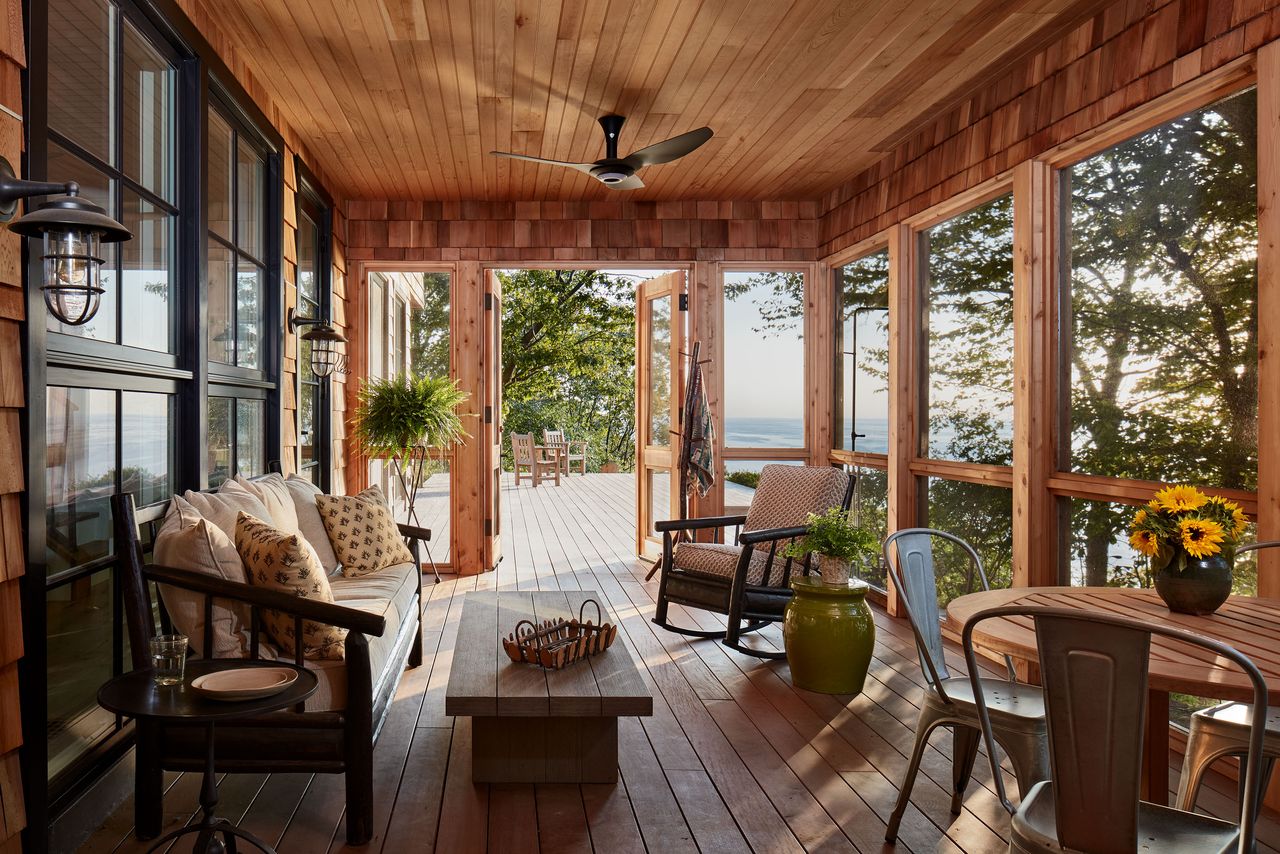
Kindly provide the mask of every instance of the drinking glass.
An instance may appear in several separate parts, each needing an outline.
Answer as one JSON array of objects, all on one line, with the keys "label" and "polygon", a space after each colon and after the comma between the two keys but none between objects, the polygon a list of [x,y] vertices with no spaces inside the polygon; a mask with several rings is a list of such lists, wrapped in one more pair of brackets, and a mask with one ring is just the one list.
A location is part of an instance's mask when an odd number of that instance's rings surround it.
[{"label": "drinking glass", "polygon": [[154,636],[149,642],[156,684],[163,686],[180,685],[183,681],[188,643],[188,637],[180,634]]}]

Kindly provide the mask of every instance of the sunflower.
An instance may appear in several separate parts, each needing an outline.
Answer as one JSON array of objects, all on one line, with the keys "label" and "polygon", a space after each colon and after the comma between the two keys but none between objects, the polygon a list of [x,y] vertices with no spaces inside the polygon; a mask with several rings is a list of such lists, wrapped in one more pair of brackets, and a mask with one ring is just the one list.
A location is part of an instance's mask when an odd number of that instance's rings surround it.
[{"label": "sunflower", "polygon": [[1233,506],[1230,511],[1232,523],[1232,534],[1235,538],[1241,536],[1247,528],[1249,521],[1247,516],[1239,506]]},{"label": "sunflower", "polygon": [[1182,546],[1192,557],[1201,558],[1217,554],[1220,550],[1220,545],[1227,535],[1223,526],[1213,520],[1186,518],[1179,523],[1179,533]]},{"label": "sunflower", "polygon": [[1179,485],[1164,488],[1156,492],[1153,501],[1159,508],[1173,513],[1196,510],[1205,504],[1208,499],[1201,491],[1191,486]]},{"label": "sunflower", "polygon": [[1151,531],[1135,531],[1129,538],[1129,542],[1132,548],[1141,553],[1149,557],[1154,556],[1159,550],[1159,541],[1157,536]]},{"label": "sunflower", "polygon": [[1139,509],[1135,514],[1131,520],[1130,525],[1130,530],[1136,530],[1147,521],[1148,513],[1146,509]]}]

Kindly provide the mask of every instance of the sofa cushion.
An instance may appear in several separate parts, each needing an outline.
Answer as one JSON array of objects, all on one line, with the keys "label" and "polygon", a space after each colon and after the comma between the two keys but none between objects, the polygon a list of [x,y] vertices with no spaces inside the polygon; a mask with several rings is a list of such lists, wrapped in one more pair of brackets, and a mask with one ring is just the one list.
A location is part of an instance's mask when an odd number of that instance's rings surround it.
[{"label": "sofa cushion", "polygon": [[[218,579],[247,584],[245,570],[234,543],[228,535],[200,515],[192,505],[180,496],[175,496],[154,542],[154,558],[158,564],[205,574]],[[213,657],[244,657],[248,653],[249,606],[215,599],[213,611]],[[168,585],[159,585],[160,595],[176,629],[187,636],[198,655],[204,656],[204,595]]]},{"label": "sofa cushion", "polygon": [[181,496],[199,515],[213,524],[234,541],[238,514],[242,512],[254,517],[265,520],[269,518],[268,510],[257,497],[240,487],[236,486],[216,493],[200,492],[189,490]]},{"label": "sofa cushion", "polygon": [[402,538],[390,509],[377,501],[356,496],[330,496],[321,495],[315,498],[330,540],[345,576],[359,576],[398,564],[411,563],[414,559]]},{"label": "sofa cushion", "polygon": [[[414,617],[411,611],[415,606],[414,594],[421,583],[421,572],[413,563],[395,565],[358,577],[340,577],[332,580],[332,591],[337,604],[384,616],[387,628],[382,637],[369,637],[369,649],[372,684],[377,684],[383,672],[388,666],[404,620]],[[306,711],[336,711],[346,708],[347,690],[347,662],[330,660],[304,661],[304,666],[313,671],[318,679],[318,689],[306,702]]]},{"label": "sofa cushion", "polygon": [[[315,555],[298,534],[282,532],[260,519],[241,512],[237,521],[235,542],[250,581],[254,585],[317,601],[333,603],[334,599],[328,578]],[[301,640],[304,658],[339,659],[343,657],[346,630],[309,620],[303,620]],[[292,656],[295,652],[295,618],[280,612],[265,609],[262,616],[267,633],[285,655]]]},{"label": "sofa cushion", "polygon": [[340,564],[331,544],[322,518],[316,504],[316,497],[323,494],[322,490],[310,481],[296,475],[289,475],[284,482],[293,502],[297,517],[298,531],[315,550],[318,558],[326,573],[333,576]]},{"label": "sofa cushion", "polygon": [[238,474],[232,479],[224,482],[218,492],[238,489],[243,490],[256,497],[267,508],[268,516],[259,518],[271,523],[273,527],[285,533],[300,533],[299,522],[292,495],[287,486],[283,476],[277,473],[273,473],[250,480]]}]

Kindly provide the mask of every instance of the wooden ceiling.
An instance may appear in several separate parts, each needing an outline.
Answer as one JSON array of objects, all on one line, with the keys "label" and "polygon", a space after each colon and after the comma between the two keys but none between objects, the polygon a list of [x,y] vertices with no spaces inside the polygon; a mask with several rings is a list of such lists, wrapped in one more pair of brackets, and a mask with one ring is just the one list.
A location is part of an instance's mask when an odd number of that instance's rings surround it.
[{"label": "wooden ceiling", "polygon": [[[457,200],[574,200],[608,198],[622,191],[637,200],[712,199],[813,199],[858,173],[919,123],[1098,11],[1104,0],[496,0],[202,0],[260,81],[277,96],[278,106],[342,198]],[[643,190],[614,191],[575,171],[491,157],[494,149],[583,162],[603,157],[603,136],[595,119],[611,111],[628,116],[619,147],[622,154],[706,124],[716,132],[712,141],[679,162],[642,169]]]}]

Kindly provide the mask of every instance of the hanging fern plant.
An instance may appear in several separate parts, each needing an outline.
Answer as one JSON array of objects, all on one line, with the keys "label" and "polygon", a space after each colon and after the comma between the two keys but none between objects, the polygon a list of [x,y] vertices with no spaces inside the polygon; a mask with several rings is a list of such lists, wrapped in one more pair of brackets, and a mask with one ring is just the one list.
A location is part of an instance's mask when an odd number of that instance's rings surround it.
[{"label": "hanging fern plant", "polygon": [[415,452],[431,448],[448,448],[468,438],[457,409],[468,400],[469,395],[457,387],[456,381],[443,377],[398,375],[392,378],[364,380],[358,393],[358,401],[350,421],[354,437],[364,452],[372,457],[410,459]]}]

